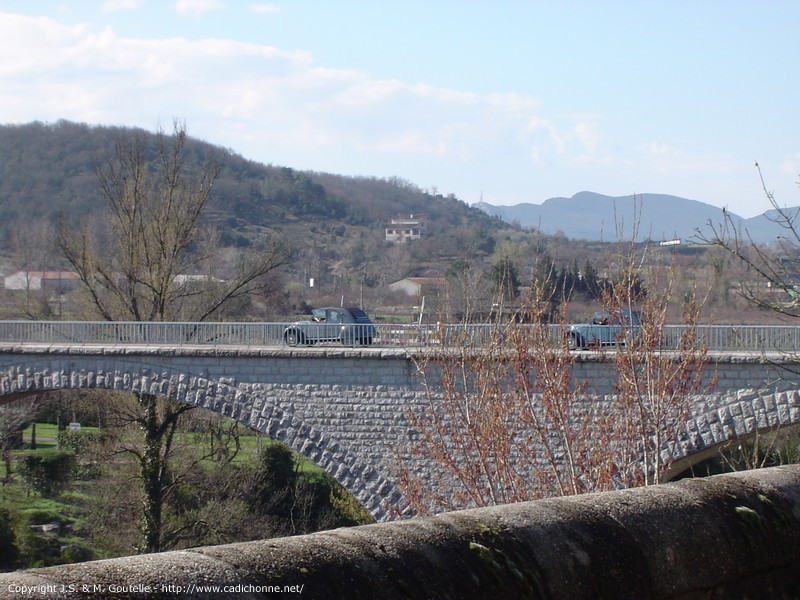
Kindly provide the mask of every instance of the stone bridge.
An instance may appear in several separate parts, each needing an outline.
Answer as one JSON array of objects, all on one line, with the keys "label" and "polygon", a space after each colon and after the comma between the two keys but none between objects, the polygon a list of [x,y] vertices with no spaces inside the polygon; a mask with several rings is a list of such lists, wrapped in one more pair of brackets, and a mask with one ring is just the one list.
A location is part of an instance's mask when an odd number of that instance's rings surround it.
[{"label": "stone bridge", "polygon": [[[147,392],[221,413],[284,443],[328,472],[353,494],[376,519],[384,520],[406,505],[395,478],[395,455],[408,445],[407,410],[423,404],[425,397],[412,353],[401,348],[365,348],[325,347],[302,348],[235,346],[56,344],[4,344],[0,345],[0,401],[11,401],[25,395],[47,391],[82,388]],[[686,433],[676,453],[676,467],[681,470],[709,455],[721,444],[768,429],[800,423],[800,403],[797,386],[786,383],[781,371],[790,364],[783,357],[718,353],[709,368],[719,378],[714,393],[695,397]],[[613,365],[602,353],[579,354],[573,376],[591,383],[594,393],[602,396],[613,393]],[[431,465],[419,464],[416,471],[431,470]]]}]

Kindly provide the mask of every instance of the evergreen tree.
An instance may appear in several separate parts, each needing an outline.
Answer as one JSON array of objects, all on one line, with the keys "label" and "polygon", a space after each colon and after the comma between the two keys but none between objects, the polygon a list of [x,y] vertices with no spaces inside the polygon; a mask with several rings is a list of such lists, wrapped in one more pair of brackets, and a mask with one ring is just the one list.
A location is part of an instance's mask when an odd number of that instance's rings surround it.
[{"label": "evergreen tree", "polygon": [[515,263],[511,261],[509,257],[504,257],[489,269],[488,276],[492,284],[495,295],[506,300],[513,300],[517,295],[517,291],[520,285],[518,270]]}]

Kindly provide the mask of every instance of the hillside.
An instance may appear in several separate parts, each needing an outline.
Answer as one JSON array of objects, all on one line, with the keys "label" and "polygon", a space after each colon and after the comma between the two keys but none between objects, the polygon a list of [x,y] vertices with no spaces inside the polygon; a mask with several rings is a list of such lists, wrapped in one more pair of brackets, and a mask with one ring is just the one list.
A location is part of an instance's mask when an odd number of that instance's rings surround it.
[{"label": "hillside", "polygon": [[[562,281],[581,279],[581,273],[607,271],[616,244],[598,244],[595,240],[616,241],[615,223],[622,222],[628,235],[637,214],[641,214],[639,238],[664,239],[687,238],[708,220],[722,218],[718,208],[673,196],[646,194],[640,197],[613,198],[588,192],[535,205],[471,207],[455,197],[429,193],[399,178],[348,177],[255,163],[227,149],[194,139],[187,146],[188,159],[199,162],[212,155],[221,167],[205,218],[217,228],[221,247],[217,267],[222,278],[237,249],[255,245],[266,236],[279,235],[292,250],[292,263],[279,276],[275,294],[232,305],[226,318],[267,320],[308,313],[309,307],[352,303],[367,307],[371,313],[418,318],[419,299],[392,290],[388,284],[407,277],[447,277],[451,283],[444,297],[429,292],[425,306],[428,316],[482,314],[492,305],[499,277],[509,276],[516,286],[525,286],[537,275],[541,278],[557,272]],[[116,139],[133,133],[143,136],[155,151],[155,134],[119,127],[98,127],[62,121],[54,124],[0,125],[0,273],[7,274],[20,269],[39,271],[69,268],[54,246],[56,225],[89,226],[106,210],[99,193],[94,165],[113,154]],[[62,298],[43,295],[40,306],[24,295],[11,293],[4,295],[3,318],[81,314],[80,297],[62,306]],[[394,216],[425,213],[428,235],[412,243],[396,244],[385,241],[385,227]],[[726,280],[718,294],[719,315],[746,309],[730,297],[740,274],[726,265],[730,258],[715,256]],[[674,250],[686,271],[708,268],[707,248],[683,247]],[[578,312],[591,314],[598,300],[589,291],[579,293]]]},{"label": "hillside", "polygon": [[[537,229],[547,234],[561,233],[573,239],[615,241],[618,237],[629,238],[635,224],[638,225],[638,238],[655,240],[690,239],[695,236],[696,229],[703,229],[708,222],[717,223],[722,221],[723,216],[720,208],[699,201],[663,194],[644,194],[619,197],[607,196],[592,192],[582,191],[569,198],[551,198],[540,204],[524,203],[511,206],[494,206],[483,203],[474,206],[509,223],[517,223],[524,227]],[[741,230],[747,229],[753,240],[759,243],[771,243],[782,231],[763,214],[748,220],[731,213],[734,221]]]},{"label": "hillside", "polygon": [[[212,155],[222,168],[212,194],[208,219],[214,221],[220,230],[222,243],[227,246],[245,246],[266,231],[278,232],[299,245],[298,262],[316,260],[331,269],[364,269],[364,262],[376,259],[383,246],[384,225],[396,214],[425,212],[429,220],[428,229],[437,242],[427,254],[440,255],[457,246],[457,235],[466,231],[477,238],[490,237],[493,232],[507,228],[505,224],[455,198],[429,194],[410,183],[397,179],[357,178],[302,171],[250,161],[229,150],[193,139],[188,147],[190,156],[198,161]],[[135,132],[144,135],[154,147],[155,135],[143,131],[117,127],[98,127],[63,121],[52,124],[36,123],[0,126],[0,252],[7,254],[15,249],[27,230],[42,220],[52,224],[63,218],[73,227],[102,210],[103,204],[98,191],[94,165],[113,152],[115,139]],[[296,264],[294,269],[302,273],[304,265]],[[313,247],[313,256],[308,256],[307,247]]]}]

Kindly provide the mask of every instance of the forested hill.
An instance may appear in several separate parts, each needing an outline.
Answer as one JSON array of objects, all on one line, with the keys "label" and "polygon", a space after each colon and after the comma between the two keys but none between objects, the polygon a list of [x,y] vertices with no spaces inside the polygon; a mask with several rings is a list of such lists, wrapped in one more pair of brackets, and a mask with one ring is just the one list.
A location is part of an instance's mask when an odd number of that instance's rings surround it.
[{"label": "forested hill", "polygon": [[[363,237],[365,228],[377,237],[390,218],[401,213],[426,213],[432,234],[465,227],[479,231],[491,231],[505,227],[501,222],[455,198],[432,195],[403,180],[342,176],[302,171],[250,161],[229,150],[193,139],[188,147],[190,154],[199,160],[213,154],[222,167],[212,198],[210,215],[221,228],[223,242],[228,245],[244,245],[262,229],[277,229],[298,240],[320,231],[335,232],[341,237],[352,237],[354,232]],[[94,165],[113,152],[115,141],[133,130],[119,127],[104,127],[61,121],[54,124],[36,123],[0,126],[0,251],[7,251],[13,229],[41,218],[53,222],[62,216],[75,225],[102,207]],[[155,145],[155,135],[139,131],[152,139]]]}]

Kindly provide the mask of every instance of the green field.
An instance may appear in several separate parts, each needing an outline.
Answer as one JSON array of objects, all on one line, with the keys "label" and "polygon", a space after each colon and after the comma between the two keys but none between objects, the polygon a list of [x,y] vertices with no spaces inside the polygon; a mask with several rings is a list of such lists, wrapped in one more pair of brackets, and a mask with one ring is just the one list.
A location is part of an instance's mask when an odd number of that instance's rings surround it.
[{"label": "green field", "polygon": [[[58,427],[56,424],[46,423],[37,423],[26,427],[23,431],[23,441],[26,445],[26,448],[31,448],[31,445],[35,427],[35,435],[36,449],[51,448],[57,447]],[[98,428],[90,427],[82,427],[82,431],[91,430],[95,430]]]}]

